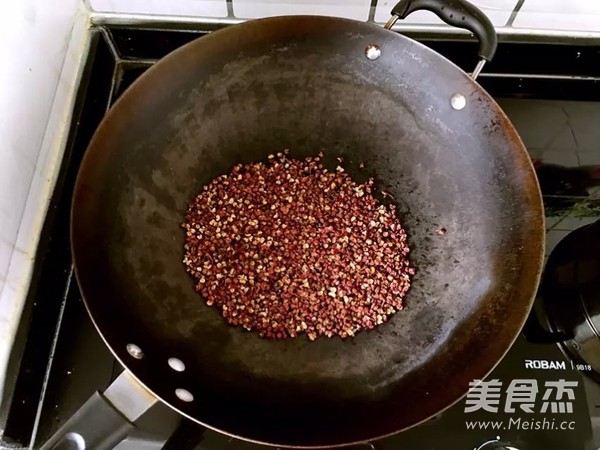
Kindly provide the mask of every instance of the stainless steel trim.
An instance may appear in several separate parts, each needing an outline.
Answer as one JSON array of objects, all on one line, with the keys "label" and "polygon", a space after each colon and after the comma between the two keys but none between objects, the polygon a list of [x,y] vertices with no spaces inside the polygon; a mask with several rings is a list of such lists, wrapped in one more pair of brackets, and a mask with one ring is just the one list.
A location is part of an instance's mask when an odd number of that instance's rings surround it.
[{"label": "stainless steel trim", "polygon": [[32,448],[36,442],[36,439],[40,423],[43,407],[45,400],[49,381],[53,366],[52,362],[57,349],[57,345],[65,310],[71,283],[73,282],[74,269],[71,264],[71,267],[63,294],[63,298],[60,307],[49,357],[49,362],[46,368],[46,372],[44,378],[40,400],[37,406],[37,410],[29,444],[29,447]]},{"label": "stainless steel trim", "polygon": [[470,75],[473,80],[476,80],[477,79],[486,63],[486,60],[484,59],[480,59],[477,64],[471,75]]},{"label": "stainless steel trim", "polygon": [[[594,40],[596,44],[600,44],[600,31],[557,30],[547,29],[529,29],[500,26],[495,28],[500,40],[505,42],[516,38],[519,42],[525,39],[530,39],[536,42],[540,39],[545,40],[544,38],[553,38],[547,42],[553,43],[562,42],[561,39],[565,39],[564,43],[583,40]],[[399,21],[392,29],[393,31],[404,32],[426,33],[431,35],[456,36],[472,36],[472,33],[465,30],[443,25],[411,24]]]},{"label": "stainless steel trim", "polygon": [[[245,22],[245,19],[229,17],[218,18],[171,15],[161,15],[97,12],[91,11],[90,16],[90,23],[97,26],[110,25],[133,26],[139,27],[160,28],[167,25],[171,28],[176,28],[182,30],[197,30],[202,26],[211,29],[217,29],[229,25]],[[499,41],[504,42],[516,41],[521,42],[580,43],[591,41],[595,44],[600,45],[600,31],[555,30],[551,29],[534,29],[516,28],[509,26],[500,26],[495,28],[499,37]],[[435,38],[443,38],[450,37],[462,39],[471,38],[472,34],[467,31],[444,25],[412,24],[401,21],[397,21],[391,30],[405,33],[410,35],[415,34],[429,36]]]},{"label": "stainless steel trim", "polygon": [[530,74],[508,73],[484,72],[479,75],[479,77],[509,78],[526,79],[550,79],[568,81],[574,80],[593,81],[600,81],[600,76],[571,75],[545,74]]},{"label": "stainless steel trim", "polygon": [[105,391],[103,395],[113,406],[131,422],[134,422],[159,400],[153,395],[127,371],[125,369],[112,383]]},{"label": "stainless steel trim", "polygon": [[385,29],[391,30],[396,23],[399,19],[399,16],[395,15],[392,15],[392,16],[384,26]]},{"label": "stainless steel trim", "polygon": [[92,25],[130,25],[141,26],[148,25],[154,27],[168,24],[171,27],[178,25],[191,25],[191,30],[198,29],[197,25],[210,25],[219,27],[229,25],[242,23],[247,20],[234,18],[213,18],[186,16],[170,15],[155,15],[143,14],[121,13],[95,12],[90,12],[90,21]]}]

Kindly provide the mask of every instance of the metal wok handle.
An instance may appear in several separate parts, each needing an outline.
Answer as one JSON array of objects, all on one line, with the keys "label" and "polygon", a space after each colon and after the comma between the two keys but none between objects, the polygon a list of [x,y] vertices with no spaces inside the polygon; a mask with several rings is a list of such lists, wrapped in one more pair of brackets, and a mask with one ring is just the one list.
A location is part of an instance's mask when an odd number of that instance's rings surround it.
[{"label": "metal wok handle", "polygon": [[404,19],[410,14],[418,10],[427,10],[436,14],[441,20],[450,25],[458,28],[462,28],[470,31],[476,35],[479,41],[479,50],[478,54],[480,59],[476,67],[471,75],[472,79],[476,79],[487,61],[491,61],[496,51],[497,45],[497,35],[493,25],[486,15],[478,8],[464,0],[401,0],[391,11],[392,17],[385,26],[386,29],[391,29],[398,19]]},{"label": "metal wok handle", "polygon": [[159,400],[149,392],[125,370],[108,388],[103,394],[96,392],[39,450],[111,450],[126,437],[135,427],[134,422]]}]

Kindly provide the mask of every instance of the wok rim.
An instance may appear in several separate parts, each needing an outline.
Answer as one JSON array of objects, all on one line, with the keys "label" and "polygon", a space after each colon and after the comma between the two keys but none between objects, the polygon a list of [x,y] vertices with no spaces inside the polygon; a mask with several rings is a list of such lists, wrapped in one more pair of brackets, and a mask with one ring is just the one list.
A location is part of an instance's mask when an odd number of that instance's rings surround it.
[{"label": "wok rim", "polygon": [[536,267],[536,274],[530,277],[534,280],[527,296],[529,300],[521,305],[524,311],[519,322],[509,324],[515,330],[501,355],[495,361],[479,378],[484,379],[496,368],[511,348],[518,337],[535,300],[535,295],[541,279],[543,268],[544,244],[545,229],[543,204],[539,185],[532,162],[520,137],[504,112],[493,98],[476,82],[472,80],[467,73],[443,56],[423,44],[397,32],[375,25],[351,19],[324,16],[306,15],[278,16],[252,20],[239,24],[233,27],[229,26],[202,36],[178,48],[158,61],[143,74],[121,95],[104,116],[96,129],[83,157],[77,174],[70,213],[70,239],[74,270],[81,296],[88,314],[104,343],[116,359],[131,376],[149,392],[172,410],[206,428],[237,439],[261,445],[299,449],[330,448],[337,448],[377,441],[397,434],[420,425],[451,408],[462,400],[468,394],[468,388],[457,398],[411,425],[366,439],[332,444],[291,445],[283,442],[272,442],[246,437],[211,425],[200,420],[185,412],[173,402],[158,394],[138,377],[131,361],[128,363],[113,347],[95,318],[92,303],[81,280],[79,260],[83,259],[85,248],[79,248],[77,234],[81,232],[77,217],[77,198],[81,193],[83,181],[90,169],[90,149],[102,147],[102,131],[128,100],[133,94],[134,90],[154,73],[178,58],[186,50],[210,39],[217,39],[226,33],[239,33],[243,28],[278,22],[289,22],[292,27],[295,21],[308,20],[319,20],[327,22],[346,22],[362,26],[377,28],[382,32],[394,33],[395,39],[409,41],[421,51],[451,66],[470,80],[476,91],[490,101],[502,123],[502,127],[510,136],[515,146],[529,162],[527,185],[536,189],[537,195],[532,195],[531,208],[531,228],[539,232],[529,240],[531,265]]}]

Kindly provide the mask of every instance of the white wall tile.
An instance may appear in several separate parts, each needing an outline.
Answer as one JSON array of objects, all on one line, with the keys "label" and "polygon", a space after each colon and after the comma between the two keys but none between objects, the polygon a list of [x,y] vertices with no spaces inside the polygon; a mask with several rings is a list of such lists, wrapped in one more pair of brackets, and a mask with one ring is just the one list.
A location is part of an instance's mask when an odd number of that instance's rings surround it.
[{"label": "white wall tile", "polygon": [[[593,102],[564,102],[564,110],[567,115],[570,128],[579,151],[600,151],[600,103]],[[597,64],[600,68],[600,59]]]},{"label": "white wall tile", "polygon": [[227,17],[227,9],[226,0],[89,0],[91,8],[95,11],[100,12],[137,14],[165,15],[203,17]]},{"label": "white wall tile", "polygon": [[600,31],[600,1],[596,0],[526,0],[520,12],[514,21],[513,26],[519,28],[564,30],[585,31]]},{"label": "white wall tile", "polygon": [[575,136],[573,131],[568,123],[563,125],[563,126],[555,136],[553,140],[548,147],[550,149],[564,149],[573,151],[577,150],[577,144],[575,140]]},{"label": "white wall tile", "polygon": [[279,0],[232,0],[234,15],[239,18],[251,18],[268,17],[282,15],[300,15],[304,14],[342,17],[364,21],[368,20],[371,0],[329,0],[325,1],[317,0],[295,0],[291,1]]},{"label": "white wall tile", "polygon": [[[502,26],[506,24],[518,0],[471,0],[471,2],[477,6],[485,13],[495,26]],[[403,22],[415,24],[445,24],[434,13],[427,11],[417,11],[406,18]],[[391,10],[398,2],[398,0],[379,0],[376,11],[375,18],[376,22],[384,23],[389,20]]]},{"label": "white wall tile", "polygon": [[543,158],[545,162],[558,164],[563,163],[568,166],[581,165],[600,165],[600,103],[588,102],[506,99],[500,99],[499,103],[517,129],[530,153],[535,158]]},{"label": "white wall tile", "polygon": [[554,229],[564,218],[564,216],[549,216],[545,217],[545,226],[547,231],[551,229]]},{"label": "white wall tile", "polygon": [[570,232],[566,230],[551,230],[546,233],[545,248],[545,252],[546,256],[549,256],[551,252],[561,240],[565,238]]},{"label": "white wall tile", "polygon": [[572,151],[564,150],[547,150],[542,153],[541,158],[544,163],[549,164],[553,164],[562,166],[567,167],[575,167],[579,166],[579,161],[577,153]]},{"label": "white wall tile", "polygon": [[543,149],[535,148],[531,147],[527,147],[527,150],[529,154],[532,159],[540,159],[542,155],[545,150]]},{"label": "white wall tile", "polygon": [[571,217],[567,216],[557,224],[554,228],[554,230],[568,231],[572,231],[579,228],[593,223],[598,221],[598,217]]},{"label": "white wall tile", "polygon": [[503,99],[499,102],[516,128],[527,147],[547,150],[567,123],[568,118],[563,109],[563,105],[559,102],[539,100]]},{"label": "white wall tile", "polygon": [[17,2],[4,2],[0,8],[3,21],[2,38],[0,42],[0,84],[6,88],[0,90],[0,213],[0,398],[4,387],[4,378],[8,360],[29,286],[31,273],[41,230],[63,151],[69,119],[63,116],[61,120],[50,121],[58,104],[70,114],[73,102],[60,105],[67,100],[59,92],[69,89],[74,92],[76,80],[66,78],[64,68],[66,60],[75,59],[80,62],[84,56],[78,46],[76,54],[70,52],[74,23],[80,23],[81,36],[87,36],[88,14],[80,0],[64,0],[59,3],[36,0],[22,0]]},{"label": "white wall tile", "polygon": [[599,148],[594,151],[579,151],[578,153],[580,165],[591,165],[600,166],[600,141],[599,144]]},{"label": "white wall tile", "polygon": [[76,8],[79,4],[79,0],[63,0],[60,4],[39,0],[24,0],[16,2],[4,2],[0,8],[3,19],[2,34],[0,41],[0,85],[5,87],[0,90],[0,173],[0,214],[2,218],[0,229],[0,293],[3,286],[34,172],[47,122],[70,37]]}]

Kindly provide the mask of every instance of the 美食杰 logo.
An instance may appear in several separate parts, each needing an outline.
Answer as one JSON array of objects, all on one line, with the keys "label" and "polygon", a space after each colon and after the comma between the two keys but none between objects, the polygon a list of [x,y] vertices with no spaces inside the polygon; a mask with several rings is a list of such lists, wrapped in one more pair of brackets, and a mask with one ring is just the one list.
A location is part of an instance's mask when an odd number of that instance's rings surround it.
[{"label": "\u7f8e\u98df\u6770 logo", "polygon": [[508,413],[513,413],[517,411],[527,413],[573,413],[574,390],[578,385],[578,381],[569,381],[562,379],[555,381],[545,381],[542,386],[536,379],[514,379],[503,391],[503,383],[496,378],[488,381],[476,380],[470,382],[465,404],[465,413],[469,413],[482,410],[494,413],[501,411]]},{"label": "\u7f8e\u98df\u6770 logo", "polygon": [[563,380],[539,382],[535,379],[515,379],[505,386],[499,379],[486,380],[472,380],[465,402],[464,413],[482,412],[495,413],[507,413],[512,415],[507,419],[502,420],[477,420],[464,422],[467,429],[512,430],[575,430],[575,422],[571,420],[557,420],[551,414],[572,414],[575,397],[575,390],[578,386],[578,381]]}]

